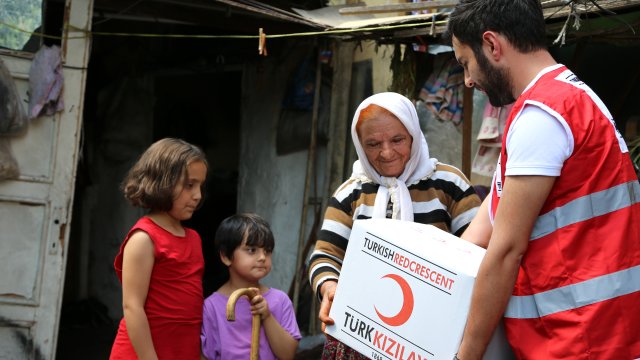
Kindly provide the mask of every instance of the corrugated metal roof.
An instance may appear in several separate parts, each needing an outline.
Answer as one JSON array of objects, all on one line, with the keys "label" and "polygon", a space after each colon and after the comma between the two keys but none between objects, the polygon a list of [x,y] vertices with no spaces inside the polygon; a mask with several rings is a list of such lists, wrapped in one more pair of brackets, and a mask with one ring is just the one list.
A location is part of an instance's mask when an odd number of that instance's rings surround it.
[{"label": "corrugated metal roof", "polygon": [[[107,19],[122,19],[134,21],[150,21],[194,25],[225,33],[256,34],[258,27],[264,27],[269,34],[278,34],[313,31],[334,30],[334,34],[345,39],[358,39],[369,38],[383,41],[411,37],[416,35],[437,36],[446,30],[446,23],[452,6],[458,0],[436,0],[373,6],[357,5],[323,7],[312,10],[300,9],[309,5],[310,0],[287,1],[281,0],[267,1],[245,0],[147,0],[131,4],[129,0],[95,0],[95,10],[94,15],[98,20],[96,24],[103,23]],[[640,9],[640,0],[542,0],[543,11],[549,25],[550,37],[562,31],[558,28],[564,27],[567,34],[576,35],[576,30],[564,25],[565,21],[569,25],[571,12],[585,18],[594,14],[616,20],[618,16],[607,16],[614,12],[627,12]],[[637,22],[634,27],[639,28]]]},{"label": "corrugated metal roof", "polygon": [[[354,37],[376,37],[383,33],[389,36],[402,37],[408,34],[438,35],[444,32],[446,28],[446,20],[452,9],[446,7],[458,2],[454,0],[434,0],[415,3],[407,3],[371,6],[359,5],[327,7],[309,11],[292,9],[310,21],[325,25],[332,29],[349,29],[360,30],[366,27],[366,31],[360,31],[353,34]],[[640,0],[541,0],[544,15],[549,23],[559,22],[567,18],[572,11],[579,16],[598,13],[602,15],[611,15],[615,12],[625,11],[631,8],[640,7]],[[392,25],[402,25],[407,25],[405,30],[399,30],[391,28]],[[397,15],[404,12],[414,12],[407,15]],[[409,31],[411,24],[415,24],[413,31]],[[433,12],[425,14],[425,10]],[[392,14],[386,16],[380,14]]]}]

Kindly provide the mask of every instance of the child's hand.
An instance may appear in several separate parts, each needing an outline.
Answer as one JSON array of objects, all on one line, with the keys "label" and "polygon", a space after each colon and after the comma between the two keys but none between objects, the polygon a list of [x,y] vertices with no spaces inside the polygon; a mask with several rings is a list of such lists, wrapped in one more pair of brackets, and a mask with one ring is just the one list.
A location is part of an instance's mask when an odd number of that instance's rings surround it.
[{"label": "child's hand", "polygon": [[256,315],[256,314],[260,315],[261,320],[263,321],[268,318],[271,314],[266,299],[259,294],[251,299],[251,311],[252,315]]}]

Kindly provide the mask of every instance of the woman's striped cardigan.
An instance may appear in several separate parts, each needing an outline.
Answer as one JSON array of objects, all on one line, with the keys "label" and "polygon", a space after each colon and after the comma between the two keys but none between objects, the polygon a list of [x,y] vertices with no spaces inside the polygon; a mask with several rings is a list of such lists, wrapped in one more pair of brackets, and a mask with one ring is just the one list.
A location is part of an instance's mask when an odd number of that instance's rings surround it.
[{"label": "woman's striped cardigan", "polygon": [[[319,288],[325,280],[338,280],[342,263],[354,220],[371,218],[376,195],[379,185],[372,182],[365,182],[352,178],[341,185],[329,201],[321,230],[314,249],[309,260],[309,275],[312,288],[319,295]],[[456,167],[438,163],[435,171],[430,177],[408,186],[414,212],[414,222],[433,225],[457,236],[461,235],[475,215],[481,202],[466,177]]]}]

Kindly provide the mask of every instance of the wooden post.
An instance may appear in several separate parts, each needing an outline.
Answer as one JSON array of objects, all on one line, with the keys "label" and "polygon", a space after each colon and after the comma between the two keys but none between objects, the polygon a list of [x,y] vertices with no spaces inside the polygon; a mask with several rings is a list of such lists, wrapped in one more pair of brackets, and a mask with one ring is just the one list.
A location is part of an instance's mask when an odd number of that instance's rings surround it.
[{"label": "wooden post", "polygon": [[307,164],[303,200],[303,208],[300,221],[300,226],[298,240],[298,246],[294,279],[293,307],[297,314],[300,289],[300,283],[305,278],[304,274],[300,272],[305,255],[305,234],[309,201],[309,196],[311,180],[315,173],[317,135],[317,129],[319,106],[322,77],[322,64],[320,60],[319,50],[315,49],[316,65],[315,86],[311,124],[310,140],[307,158]]},{"label": "wooden post", "polygon": [[[350,133],[349,99],[351,84],[353,56],[356,43],[338,40],[334,44],[334,50],[332,62],[333,68],[329,123],[329,138],[327,146],[327,154],[325,184],[326,190],[323,194],[322,209],[324,210],[330,196],[345,179],[344,168],[345,157],[348,144],[347,140]],[[310,308],[310,315],[309,333],[316,335],[320,330],[317,320],[318,310],[315,300]]]},{"label": "wooden post", "polygon": [[329,140],[327,146],[327,180],[325,183],[327,187],[326,195],[330,196],[345,179],[344,168],[344,164],[350,130],[349,98],[351,83],[353,56],[355,46],[355,42],[340,41],[336,41],[333,57],[333,71],[330,110],[329,129]]}]

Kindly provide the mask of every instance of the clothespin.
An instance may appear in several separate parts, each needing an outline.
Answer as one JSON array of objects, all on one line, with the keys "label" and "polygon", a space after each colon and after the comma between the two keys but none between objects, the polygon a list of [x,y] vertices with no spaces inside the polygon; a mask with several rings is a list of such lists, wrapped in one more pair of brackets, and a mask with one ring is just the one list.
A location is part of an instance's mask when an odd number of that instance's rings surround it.
[{"label": "clothespin", "polygon": [[432,15],[430,31],[430,36],[434,36],[435,32],[436,16],[436,14],[434,14]]},{"label": "clothespin", "polygon": [[259,55],[267,56],[266,41],[266,35],[263,31],[263,28],[259,28],[259,45],[258,49]]}]

